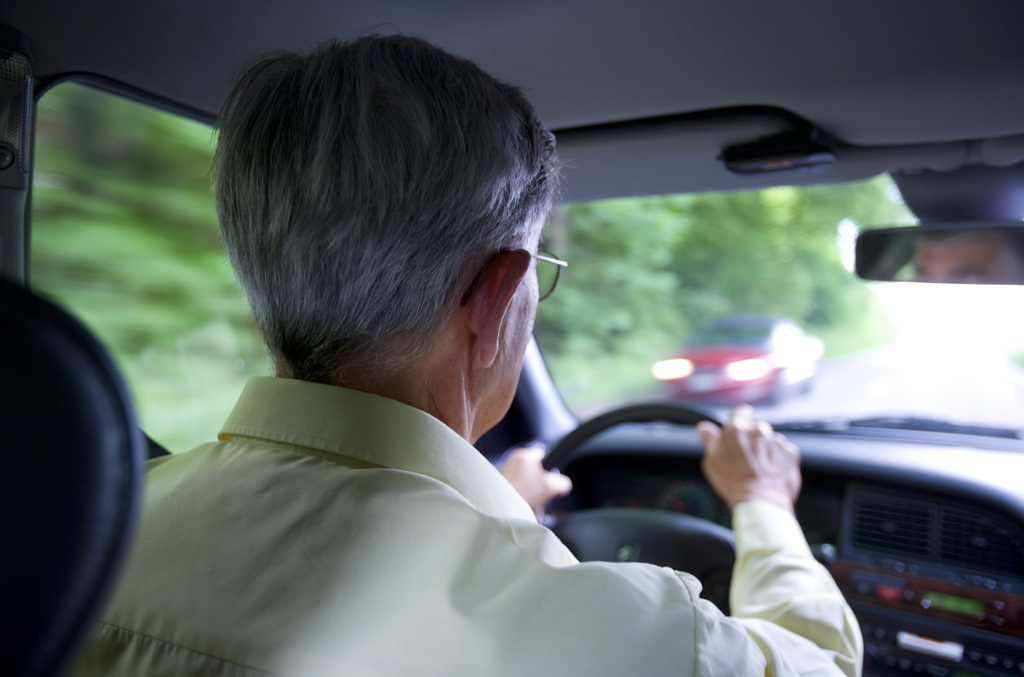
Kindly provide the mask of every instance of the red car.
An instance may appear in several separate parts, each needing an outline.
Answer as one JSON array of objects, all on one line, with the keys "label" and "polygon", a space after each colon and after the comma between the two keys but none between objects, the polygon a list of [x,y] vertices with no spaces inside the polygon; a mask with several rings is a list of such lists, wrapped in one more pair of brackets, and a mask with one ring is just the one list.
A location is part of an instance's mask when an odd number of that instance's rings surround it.
[{"label": "red car", "polygon": [[777,402],[789,395],[810,389],[823,349],[822,341],[805,333],[791,321],[773,316],[753,315],[722,316],[710,327],[695,334],[680,357],[657,362],[652,370],[655,377],[666,382],[672,396],[680,400],[717,404],[731,404],[761,402]]}]

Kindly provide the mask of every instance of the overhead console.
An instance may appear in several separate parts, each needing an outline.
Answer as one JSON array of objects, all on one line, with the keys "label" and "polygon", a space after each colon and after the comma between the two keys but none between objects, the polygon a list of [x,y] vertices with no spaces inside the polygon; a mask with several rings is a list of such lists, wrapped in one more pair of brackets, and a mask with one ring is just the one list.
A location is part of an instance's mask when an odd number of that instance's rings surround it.
[{"label": "overhead console", "polygon": [[738,106],[554,130],[565,172],[564,200],[574,202],[610,197],[732,190],[754,190],[779,184],[781,174],[790,185],[864,180],[892,170],[946,172],[969,166],[1005,167],[1024,160],[1024,134],[988,138],[885,145],[855,145],[793,113],[773,106]]}]

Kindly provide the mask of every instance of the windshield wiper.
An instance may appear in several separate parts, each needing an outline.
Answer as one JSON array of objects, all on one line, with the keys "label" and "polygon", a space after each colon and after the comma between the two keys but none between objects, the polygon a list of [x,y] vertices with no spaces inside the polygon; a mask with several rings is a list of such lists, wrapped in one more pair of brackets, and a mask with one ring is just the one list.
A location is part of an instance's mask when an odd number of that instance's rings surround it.
[{"label": "windshield wiper", "polygon": [[942,420],[910,416],[888,416],[862,419],[849,419],[835,418],[816,421],[780,423],[772,425],[777,431],[800,432],[832,432],[836,433],[847,432],[853,429],[880,429],[920,431],[1019,439],[1024,438],[1024,431],[1019,429],[977,425],[965,425]]}]

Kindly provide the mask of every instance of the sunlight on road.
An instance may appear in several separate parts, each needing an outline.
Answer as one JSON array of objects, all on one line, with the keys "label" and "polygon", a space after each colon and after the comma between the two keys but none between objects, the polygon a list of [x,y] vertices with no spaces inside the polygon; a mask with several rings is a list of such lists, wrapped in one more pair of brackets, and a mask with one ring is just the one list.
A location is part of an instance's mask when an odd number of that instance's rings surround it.
[{"label": "sunlight on road", "polygon": [[965,360],[972,361],[1000,358],[1010,352],[1024,350],[1024,287],[1014,286],[901,283],[889,283],[876,286],[875,290],[881,305],[899,328],[898,344],[933,360]]},{"label": "sunlight on road", "polygon": [[899,329],[893,344],[824,360],[814,390],[771,408],[760,405],[758,411],[772,421],[815,420],[831,417],[917,416],[959,423],[1024,428],[1024,369],[1012,364],[1007,356],[1024,352],[1024,287],[937,285],[914,283],[886,283],[874,286],[879,302]]}]

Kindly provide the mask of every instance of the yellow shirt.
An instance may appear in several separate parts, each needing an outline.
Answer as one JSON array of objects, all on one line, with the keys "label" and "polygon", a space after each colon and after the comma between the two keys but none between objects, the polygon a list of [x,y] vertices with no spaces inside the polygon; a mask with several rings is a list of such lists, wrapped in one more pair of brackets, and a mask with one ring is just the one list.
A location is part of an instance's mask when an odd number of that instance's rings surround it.
[{"label": "yellow shirt", "polygon": [[733,675],[750,674],[859,673],[862,644],[856,622],[828,573],[813,560],[797,523],[786,511],[768,504],[749,503],[738,506],[732,519],[739,543],[732,588],[732,619],[698,598],[699,583],[689,575],[645,564],[579,563],[549,530],[535,522],[529,506],[472,446],[431,415],[392,400],[352,390],[283,379],[251,379],[216,442],[150,462],[142,524],[127,568],[113,601],[75,670],[76,675],[461,675]]}]

